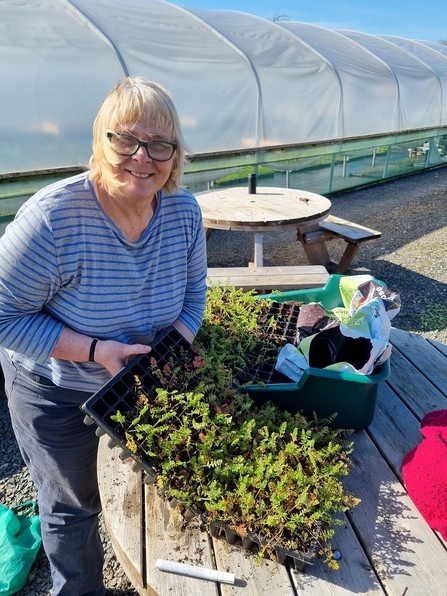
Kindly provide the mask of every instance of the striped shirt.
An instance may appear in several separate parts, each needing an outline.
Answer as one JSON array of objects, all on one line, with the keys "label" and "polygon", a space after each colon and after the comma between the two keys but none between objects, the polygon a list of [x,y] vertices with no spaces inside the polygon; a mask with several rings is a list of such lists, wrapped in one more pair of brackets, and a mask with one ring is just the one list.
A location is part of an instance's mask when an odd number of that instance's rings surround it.
[{"label": "striped shirt", "polygon": [[159,190],[156,211],[148,227],[137,242],[129,242],[102,209],[87,172],[48,186],[38,192],[24,204],[0,240],[0,345],[8,349],[12,359],[30,371],[50,378],[57,386],[89,392],[98,391],[110,378],[110,373],[99,364],[87,362],[75,362],[50,358],[51,354],[64,326],[89,336],[129,343],[149,344],[156,334],[179,318],[195,334],[201,324],[206,298],[206,244],[200,208],[192,194],[180,187],[173,195]]}]

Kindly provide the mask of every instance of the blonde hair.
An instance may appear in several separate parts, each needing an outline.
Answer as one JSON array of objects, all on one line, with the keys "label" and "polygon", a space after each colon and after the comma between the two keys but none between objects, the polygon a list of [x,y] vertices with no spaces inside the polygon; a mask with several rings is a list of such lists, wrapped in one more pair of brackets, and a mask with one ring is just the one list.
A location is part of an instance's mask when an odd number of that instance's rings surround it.
[{"label": "blonde hair", "polygon": [[122,78],[104,101],[99,110],[93,125],[93,153],[89,162],[91,179],[106,189],[109,194],[115,195],[124,184],[118,180],[116,168],[126,159],[113,151],[107,138],[107,132],[124,129],[130,123],[137,123],[147,127],[154,127],[159,128],[171,136],[173,142],[177,143],[177,149],[174,154],[172,167],[170,175],[164,187],[167,192],[173,192],[179,187],[183,172],[186,149],[177,112],[170,95],[160,84],[140,76]]}]

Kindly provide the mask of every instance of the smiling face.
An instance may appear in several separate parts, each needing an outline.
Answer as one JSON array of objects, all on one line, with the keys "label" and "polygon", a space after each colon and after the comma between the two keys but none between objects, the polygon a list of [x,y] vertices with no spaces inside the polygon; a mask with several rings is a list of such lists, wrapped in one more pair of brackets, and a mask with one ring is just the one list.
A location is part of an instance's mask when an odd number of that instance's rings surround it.
[{"label": "smiling face", "polygon": [[[119,192],[122,197],[138,203],[152,200],[154,196],[167,182],[172,170],[174,156],[167,161],[157,161],[150,158],[145,147],[140,147],[134,155],[128,157],[120,156],[121,162],[115,166],[116,178],[122,185]],[[148,127],[143,124],[134,124],[115,132],[129,134],[142,141],[153,141],[157,140],[171,142],[175,142],[168,133],[157,127]]]},{"label": "smiling face", "polygon": [[[95,182],[111,196],[120,197],[128,196],[140,200],[153,195],[162,187],[168,192],[172,193],[179,187],[183,172],[185,148],[177,111],[168,92],[159,84],[142,77],[123,77],[103,103],[99,110],[93,126],[93,153],[90,159],[90,179]],[[166,162],[152,160],[143,146],[133,155],[128,157],[118,154],[112,147],[116,144],[111,142],[110,133],[131,135],[142,142],[160,140],[175,143],[177,148],[170,160]]]}]

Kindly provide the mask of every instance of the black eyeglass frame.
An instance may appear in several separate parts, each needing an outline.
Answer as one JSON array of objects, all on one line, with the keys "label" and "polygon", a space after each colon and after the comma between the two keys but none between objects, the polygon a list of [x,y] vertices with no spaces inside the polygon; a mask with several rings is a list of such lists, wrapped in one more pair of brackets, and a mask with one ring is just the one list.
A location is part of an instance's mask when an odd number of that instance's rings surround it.
[{"label": "black eyeglass frame", "polygon": [[[121,133],[107,132],[107,137],[111,143],[114,136],[123,137],[130,139],[138,143],[137,147],[133,153],[123,153],[115,152],[119,155],[130,157],[136,154],[141,147],[145,148],[149,158],[155,161],[164,162],[169,161],[173,156],[178,147],[178,143],[159,140],[155,141],[149,141],[145,142],[140,140],[132,135]],[[161,143],[172,147],[172,152],[169,158],[163,159],[156,158],[151,155],[149,151],[149,146],[155,143]]]}]

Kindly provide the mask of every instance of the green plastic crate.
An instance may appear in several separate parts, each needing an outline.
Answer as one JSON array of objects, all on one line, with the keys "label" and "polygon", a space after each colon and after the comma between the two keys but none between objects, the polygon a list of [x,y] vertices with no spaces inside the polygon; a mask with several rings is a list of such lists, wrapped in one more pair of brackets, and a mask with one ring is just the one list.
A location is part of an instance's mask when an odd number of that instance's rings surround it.
[{"label": "green plastic crate", "polygon": [[[389,359],[369,375],[364,375],[313,368],[306,370],[299,382],[280,383],[261,386],[253,385],[244,388],[257,403],[261,404],[270,400],[282,409],[292,412],[302,411],[306,417],[312,417],[314,411],[319,418],[325,418],[338,413],[331,426],[339,428],[358,430],[366,429],[371,423],[374,417],[379,383],[387,379],[390,372]],[[271,298],[278,302],[297,301],[308,303],[319,302],[327,309],[344,306],[339,289],[339,282],[342,275],[330,275],[325,287],[306,290],[291,291],[280,294],[263,295],[262,298]]]}]

